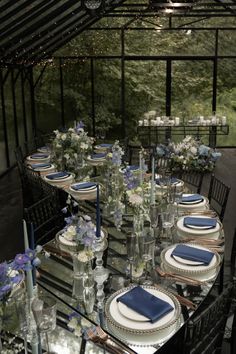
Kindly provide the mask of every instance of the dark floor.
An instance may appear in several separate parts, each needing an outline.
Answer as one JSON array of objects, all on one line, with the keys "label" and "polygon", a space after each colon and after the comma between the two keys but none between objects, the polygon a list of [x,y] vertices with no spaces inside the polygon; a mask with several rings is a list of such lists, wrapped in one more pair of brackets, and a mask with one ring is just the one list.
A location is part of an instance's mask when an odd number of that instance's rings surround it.
[{"label": "dark floor", "polygon": [[[14,257],[16,253],[23,251],[22,217],[22,208],[21,185],[17,169],[16,168],[1,178],[0,189],[0,217],[1,223],[0,230],[0,261]],[[236,149],[221,149],[222,155],[221,159],[217,163],[215,171],[215,175],[227,185],[231,186],[231,189],[225,216],[224,221],[224,225],[226,244],[225,259],[229,260],[234,229],[236,226],[236,185],[235,181],[236,171]],[[203,194],[207,195],[209,184],[210,174],[204,177],[202,192]],[[229,354],[229,346],[224,344],[223,354]]]}]

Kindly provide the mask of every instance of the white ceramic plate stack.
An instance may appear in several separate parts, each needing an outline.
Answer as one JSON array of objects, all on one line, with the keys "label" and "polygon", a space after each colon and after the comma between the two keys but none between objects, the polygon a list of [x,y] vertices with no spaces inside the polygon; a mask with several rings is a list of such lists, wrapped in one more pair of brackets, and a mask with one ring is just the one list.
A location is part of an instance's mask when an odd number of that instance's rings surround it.
[{"label": "white ceramic plate stack", "polygon": [[[204,238],[208,237],[206,238],[218,239],[220,236],[222,228],[222,226],[221,222],[217,219],[216,226],[214,227],[208,228],[198,226],[192,227],[194,226],[188,227],[184,225],[184,220],[187,216],[184,216],[178,219],[176,226],[178,236],[186,238],[193,238],[197,240],[197,239],[202,237]],[[201,215],[188,215],[192,218],[198,218],[203,219],[201,218],[211,219],[210,217]]]},{"label": "white ceramic plate stack", "polygon": [[173,295],[166,291],[152,286],[143,286],[144,289],[153,295],[169,303],[174,309],[159,320],[154,323],[152,323],[145,317],[134,311],[122,303],[117,301],[117,298],[134,288],[131,286],[127,288],[121,289],[110,296],[105,305],[105,311],[108,329],[112,332],[121,340],[131,345],[138,346],[150,346],[164,342],[179,328],[181,315],[181,310],[179,302]]},{"label": "white ceramic plate stack", "polygon": [[[218,253],[214,253],[214,255],[212,259],[208,265],[204,265],[199,262],[190,261],[183,258],[177,257],[172,257],[171,255],[173,251],[177,245],[176,244],[168,247],[161,252],[161,268],[165,271],[169,272],[173,272],[180,275],[188,276],[197,280],[203,281],[207,281],[212,279],[216,276],[218,268],[221,262],[221,259]],[[199,245],[193,244],[186,244],[186,246],[190,246],[202,250],[208,251],[212,252],[207,248]]]},{"label": "white ceramic plate stack", "polygon": [[105,153],[112,149],[113,144],[106,143],[102,143],[102,144],[97,145],[93,148],[96,150],[96,153]]},{"label": "white ceramic plate stack", "polygon": [[97,166],[99,166],[103,164],[106,160],[106,154],[104,153],[98,153],[90,156],[88,156],[87,161],[90,165]]},{"label": "white ceramic plate stack", "polygon": [[[209,205],[208,199],[203,196],[200,197],[202,197],[201,200],[200,200],[185,202],[178,203],[178,210],[181,211],[185,212],[190,211],[200,211],[208,209]],[[194,194],[183,194],[183,197],[190,197]]]},{"label": "white ceramic plate stack", "polygon": [[[168,186],[164,184],[165,185],[161,184],[163,185],[156,183],[156,192],[157,194],[161,194],[163,190],[167,190]],[[183,187],[184,183],[184,182],[178,179],[176,179],[172,184],[171,182],[171,186],[176,187],[177,190],[179,187],[179,189]]]},{"label": "white ceramic plate stack", "polygon": [[56,167],[53,164],[49,163],[35,163],[37,164],[32,164],[30,165],[33,170],[40,173],[41,176],[43,176],[56,171]]},{"label": "white ceramic plate stack", "polygon": [[97,184],[93,182],[78,182],[80,183],[75,183],[70,186],[69,191],[72,196],[77,200],[92,200],[96,199],[97,193]]},{"label": "white ceramic plate stack", "polygon": [[[74,252],[79,250],[79,248],[80,246],[81,250],[85,247],[83,245],[79,246],[78,247],[77,241],[76,243],[75,239],[71,239],[67,238],[64,231],[62,230],[56,234],[56,240],[58,244],[60,249],[66,252]],[[106,237],[106,233],[102,230],[101,231],[101,236],[102,238]]]},{"label": "white ceramic plate stack", "polygon": [[42,147],[37,148],[37,152],[42,153],[43,153],[46,154],[44,153],[49,154],[50,153],[50,149],[46,146],[42,146]]},{"label": "white ceramic plate stack", "polygon": [[[73,184],[74,176],[74,175],[69,172],[65,172],[65,174],[62,172],[53,172],[55,173],[50,173],[44,176],[43,175],[44,180],[48,182],[50,184],[58,187],[61,188],[69,187],[72,182]],[[64,175],[61,176],[59,175],[63,173]]]},{"label": "white ceramic plate stack", "polygon": [[39,152],[35,153],[27,157],[26,156],[26,160],[28,164],[43,163],[49,163],[50,161],[50,155],[47,153],[42,153]]}]

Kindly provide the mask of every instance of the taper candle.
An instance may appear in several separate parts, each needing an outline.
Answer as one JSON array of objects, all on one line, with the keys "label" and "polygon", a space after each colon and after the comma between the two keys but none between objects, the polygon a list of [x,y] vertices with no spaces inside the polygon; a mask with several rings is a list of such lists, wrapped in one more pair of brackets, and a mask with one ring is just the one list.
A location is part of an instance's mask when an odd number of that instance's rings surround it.
[{"label": "taper candle", "polygon": [[99,237],[101,236],[101,224],[100,207],[100,203],[99,188],[99,184],[97,184],[97,198],[96,203],[97,201],[96,210],[96,236]]}]

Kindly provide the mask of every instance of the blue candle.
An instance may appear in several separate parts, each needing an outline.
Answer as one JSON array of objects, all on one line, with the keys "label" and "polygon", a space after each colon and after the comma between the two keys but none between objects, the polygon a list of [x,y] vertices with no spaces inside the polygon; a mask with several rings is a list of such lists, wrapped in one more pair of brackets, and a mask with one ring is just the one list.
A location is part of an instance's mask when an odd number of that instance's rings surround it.
[{"label": "blue candle", "polygon": [[99,192],[99,184],[97,184],[97,197],[96,214],[96,236],[99,237],[101,236],[101,224],[100,213],[100,209]]}]

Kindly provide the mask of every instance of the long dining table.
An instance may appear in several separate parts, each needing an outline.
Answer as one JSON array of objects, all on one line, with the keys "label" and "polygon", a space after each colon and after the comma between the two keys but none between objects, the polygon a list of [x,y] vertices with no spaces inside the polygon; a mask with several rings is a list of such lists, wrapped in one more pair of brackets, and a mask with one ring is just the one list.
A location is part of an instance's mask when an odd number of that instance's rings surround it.
[{"label": "long dining table", "polygon": [[[99,307],[95,304],[92,313],[86,314],[83,307],[83,302],[76,297],[75,286],[75,281],[73,273],[73,252],[58,241],[58,235],[42,247],[51,257],[46,257],[44,252],[41,256],[41,264],[38,270],[39,274],[38,281],[39,292],[46,292],[57,298],[58,309],[57,314],[57,329],[50,334],[50,345],[53,352],[66,354],[73,353],[102,353],[107,352],[124,354],[129,353],[145,354],[164,353],[168,353],[168,346],[175,337],[178,344],[184,339],[184,329],[186,324],[196,311],[200,311],[202,304],[211,292],[220,269],[220,264],[208,281],[191,282],[186,279],[166,277],[157,269],[161,262],[159,253],[155,257],[155,266],[150,269],[153,284],[150,286],[172,295],[180,302],[180,316],[176,326],[162,338],[157,337],[156,343],[153,337],[143,336],[144,340],[137,337],[137,344],[134,337],[131,341],[129,336],[122,335],[109,325],[108,312],[104,310],[113,295],[123,288],[131,288],[136,285],[135,280],[129,276],[127,269],[127,256],[126,237],[132,232],[133,222],[133,215],[129,212],[123,216],[123,223],[121,229],[117,230],[111,217],[103,215],[103,203],[101,203],[102,226],[107,234],[108,246],[103,255],[104,266],[109,271],[109,277],[104,283],[104,307]],[[95,201],[79,201],[79,215],[89,215],[95,220],[96,214]],[[87,329],[99,326],[108,334],[105,340],[96,340]],[[79,330],[71,331],[68,326],[72,315],[78,318]],[[223,229],[221,229],[220,236],[223,243]],[[221,260],[223,256],[223,245],[221,245]],[[175,228],[172,233],[175,234]]]}]

